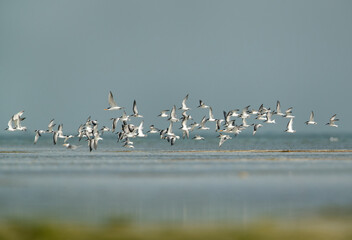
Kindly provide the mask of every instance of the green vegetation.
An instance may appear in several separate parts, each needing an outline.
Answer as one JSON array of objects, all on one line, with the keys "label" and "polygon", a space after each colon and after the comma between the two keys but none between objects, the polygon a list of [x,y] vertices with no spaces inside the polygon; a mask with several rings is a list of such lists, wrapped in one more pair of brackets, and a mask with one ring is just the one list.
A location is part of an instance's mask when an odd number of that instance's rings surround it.
[{"label": "green vegetation", "polygon": [[135,225],[125,221],[112,221],[106,224],[100,225],[84,225],[77,223],[58,223],[9,221],[5,223],[0,224],[0,240],[61,240],[65,239],[72,240],[111,240],[115,239],[122,240],[137,240],[141,239],[154,240],[176,240],[180,239],[185,240],[203,240],[207,239],[226,240],[244,240],[261,239],[280,240],[278,239],[295,240],[316,239],[323,240],[332,239],[337,240],[352,239],[352,219],[336,219],[324,218],[324,220],[320,219],[314,219],[291,222],[268,221],[235,226],[211,225],[186,226],[182,225],[153,225],[143,226]]}]

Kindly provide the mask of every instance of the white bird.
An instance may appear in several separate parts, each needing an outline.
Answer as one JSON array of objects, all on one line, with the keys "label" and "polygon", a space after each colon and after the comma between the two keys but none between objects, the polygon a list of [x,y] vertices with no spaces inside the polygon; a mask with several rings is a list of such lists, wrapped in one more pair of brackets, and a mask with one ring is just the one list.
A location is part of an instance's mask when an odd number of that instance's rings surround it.
[{"label": "white bird", "polygon": [[48,127],[47,133],[48,131],[48,133],[52,133],[53,131],[53,127],[57,125],[54,123],[54,119],[53,119],[49,122]]},{"label": "white bird", "polygon": [[38,140],[41,135],[42,134],[46,132],[43,130],[35,130],[36,133],[34,141],[34,144],[36,144]]},{"label": "white bird", "polygon": [[106,132],[110,131],[110,128],[109,128],[105,126],[104,126],[100,129],[102,136],[104,132]]},{"label": "white bird", "polygon": [[166,118],[164,117],[169,117],[169,115],[165,113],[169,111],[170,110],[162,110],[160,114],[157,116],[161,117]]},{"label": "white bird", "polygon": [[204,116],[201,121],[200,123],[200,127],[197,129],[204,130],[208,130],[209,128],[210,127],[206,127],[205,124],[207,121],[206,117]]},{"label": "white bird", "polygon": [[296,117],[292,115],[292,107],[290,107],[290,108],[286,110],[284,115],[283,116],[283,117],[288,118],[294,118]]},{"label": "white bird", "polygon": [[69,143],[64,143],[63,146],[64,146],[68,149],[70,149],[74,150],[78,148],[79,146],[74,145]]},{"label": "white bird", "polygon": [[62,130],[63,126],[61,123],[58,127],[58,130],[53,132],[53,141],[54,145],[56,145],[58,137],[62,138],[63,134]]},{"label": "white bird", "polygon": [[270,124],[272,123],[275,124],[276,123],[275,119],[271,119],[272,115],[272,113],[270,109],[266,114],[266,121],[263,122],[267,123],[271,123]]},{"label": "white bird", "polygon": [[25,118],[21,118],[22,114],[23,116],[24,111],[21,111],[16,114],[14,116],[13,114],[12,121],[15,125],[14,129],[16,130],[25,131],[28,129],[24,126],[21,126],[21,121],[25,120]]},{"label": "white bird", "polygon": [[112,127],[111,131],[114,132],[117,126],[117,124],[120,119],[121,118],[110,118],[112,119],[109,119],[113,121],[112,126]]},{"label": "white bird", "polygon": [[178,108],[184,111],[190,110],[191,109],[186,106],[186,102],[188,98],[189,94],[187,94],[183,100],[182,103],[182,107]]},{"label": "white bird", "polygon": [[123,147],[128,148],[134,148],[134,145],[132,144],[127,143],[129,142],[125,142],[123,146]]},{"label": "white bird", "polygon": [[262,124],[254,124],[253,136],[254,136],[259,128],[263,126]]},{"label": "white bird", "polygon": [[200,140],[205,140],[205,138],[199,135],[195,135],[192,139],[199,141]]},{"label": "white bird", "polygon": [[306,121],[305,124],[308,125],[315,125],[318,123],[314,121],[314,113],[312,110],[310,116],[309,121]]},{"label": "white bird", "polygon": [[209,116],[208,120],[209,122],[213,122],[217,120],[215,119],[213,114],[212,109],[213,108],[209,107]]},{"label": "white bird", "polygon": [[266,121],[267,119],[267,113],[263,113],[262,115],[262,113],[258,113],[257,117],[255,118],[258,120]]},{"label": "white bird", "polygon": [[106,109],[103,110],[119,110],[123,108],[124,107],[119,107],[116,103],[113,97],[113,95],[111,91],[110,90],[108,97],[108,102],[110,107],[109,107]]},{"label": "white bird", "polygon": [[143,133],[143,125],[144,121],[142,121],[139,126],[138,125],[137,132],[138,132],[137,137],[146,137],[147,135]]},{"label": "white bird", "polygon": [[196,108],[209,108],[209,106],[205,105],[203,101],[201,100],[199,100],[199,106]]},{"label": "white bird", "polygon": [[223,130],[219,130],[219,132],[232,133],[236,136],[240,133],[241,133],[242,130],[246,128],[242,126],[243,125],[239,126],[235,125],[235,120],[233,120],[228,124],[229,125],[225,127],[227,128]]},{"label": "white bird", "polygon": [[224,125],[226,126],[230,123],[232,115],[232,111],[229,111],[227,114],[226,111],[223,111],[224,118],[225,120],[223,121],[225,121]]},{"label": "white bird", "polygon": [[290,118],[290,119],[287,125],[287,129],[284,131],[290,133],[295,133],[296,131],[297,130],[293,130],[293,118]]},{"label": "white bird", "polygon": [[93,145],[95,150],[97,149],[98,143],[99,140],[103,140],[104,139],[100,137],[99,132],[96,132],[94,135],[93,141]]},{"label": "white bird", "polygon": [[176,116],[176,106],[174,105],[172,109],[170,114],[170,118],[168,120],[172,122],[178,122],[179,120]]},{"label": "white bird", "polygon": [[192,116],[187,114],[187,111],[184,111],[183,110],[181,119],[184,120],[182,119],[187,119],[188,120],[193,119]]},{"label": "white bird", "polygon": [[153,126],[155,125],[150,125],[149,129],[150,128],[149,132],[148,130],[147,133],[157,133],[161,131]]},{"label": "white bird", "polygon": [[137,105],[136,104],[136,100],[134,100],[133,105],[133,114],[130,116],[141,118],[143,118],[143,116],[138,113]]},{"label": "white bird", "polygon": [[165,139],[165,134],[167,133],[168,129],[164,129],[162,130],[161,130],[159,134],[160,134],[160,139]]},{"label": "white bird", "polygon": [[251,125],[247,124],[246,118],[242,118],[242,125],[240,125],[244,128],[246,128],[250,126]]},{"label": "white bird", "polygon": [[285,114],[281,112],[281,108],[280,101],[277,101],[276,107],[276,111],[275,111],[272,113],[280,116],[284,116]]},{"label": "white bird", "polygon": [[183,138],[187,137],[188,140],[189,136],[189,131],[191,128],[187,126],[187,119],[184,119],[182,122],[182,127],[180,128],[183,132]]},{"label": "white bird", "polygon": [[233,139],[228,135],[225,135],[221,134],[217,137],[220,138],[219,145],[220,148],[222,144],[229,139]]},{"label": "white bird", "polygon": [[179,136],[175,135],[171,136],[167,136],[166,138],[169,143],[170,141],[171,146],[173,146],[174,145],[176,140],[180,138]]},{"label": "white bird", "polygon": [[65,144],[68,140],[69,139],[75,137],[72,135],[65,135],[64,137],[63,135],[64,141]]},{"label": "white bird", "polygon": [[85,125],[81,124],[78,129],[77,132],[78,132],[77,137],[79,138],[79,142],[85,134],[83,130],[84,126]]},{"label": "white bird", "polygon": [[241,118],[244,119],[250,117],[248,109],[249,109],[250,105],[249,105],[244,108],[243,109],[241,114],[240,115]]},{"label": "white bird", "polygon": [[240,111],[238,110],[240,109],[236,109],[229,111],[230,117],[236,117],[240,116],[240,114],[236,112]]},{"label": "white bird", "polygon": [[216,132],[220,130],[221,126],[221,123],[225,120],[221,119],[217,119],[216,122],[216,126],[215,130]]},{"label": "white bird", "polygon": [[119,117],[120,121],[124,122],[125,120],[125,122],[130,120],[128,115],[127,115],[125,111],[124,111],[122,115],[122,116]]},{"label": "white bird", "polygon": [[326,125],[328,125],[332,127],[337,127],[339,126],[335,124],[335,121],[339,121],[339,119],[336,119],[336,114],[335,114],[330,118],[329,123],[326,123]]},{"label": "white bird", "polygon": [[200,126],[199,125],[199,124],[195,122],[194,121],[191,125],[190,123],[190,130],[191,132],[194,131],[195,128]]}]

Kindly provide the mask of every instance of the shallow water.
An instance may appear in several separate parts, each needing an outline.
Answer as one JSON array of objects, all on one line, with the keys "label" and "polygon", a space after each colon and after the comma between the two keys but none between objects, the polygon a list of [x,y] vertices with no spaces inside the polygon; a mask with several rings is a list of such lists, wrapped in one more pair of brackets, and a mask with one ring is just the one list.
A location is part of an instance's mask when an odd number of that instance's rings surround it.
[{"label": "shallow water", "polygon": [[[123,148],[112,135],[106,135],[96,151],[90,153],[85,142],[70,141],[81,146],[75,150],[67,150],[60,144],[53,147],[50,136],[45,136],[38,141],[37,145],[33,145],[33,136],[16,134],[1,136],[0,141],[0,219],[16,218],[27,219],[37,219],[46,218],[67,221],[101,222],[113,218],[122,218],[129,219],[138,223],[153,222],[201,223],[206,222],[244,222],[269,217],[284,219],[297,219],[304,216],[320,214],[322,210],[329,208],[352,209],[352,152],[345,151],[323,152],[295,151],[296,150],[352,150],[352,137],[348,135],[333,135],[338,138],[338,142],[329,142],[330,135],[292,135],[240,136],[228,141],[219,149],[216,136],[206,136],[206,141],[179,140],[174,147],[156,137],[149,137],[145,139],[133,139],[136,148],[130,152]],[[285,152],[241,151],[244,150],[269,150],[289,150],[293,152]]]}]

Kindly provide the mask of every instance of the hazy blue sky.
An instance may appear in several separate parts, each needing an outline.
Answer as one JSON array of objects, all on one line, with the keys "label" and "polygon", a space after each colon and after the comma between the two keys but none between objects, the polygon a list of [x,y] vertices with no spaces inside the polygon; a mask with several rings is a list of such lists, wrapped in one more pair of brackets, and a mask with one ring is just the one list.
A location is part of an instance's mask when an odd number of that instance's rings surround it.
[{"label": "hazy blue sky", "polygon": [[[350,106],[352,79],[352,1],[309,0],[295,1],[164,1],[71,1],[33,1],[0,0],[0,115],[1,129],[5,128],[11,115],[24,109],[26,118],[25,125],[32,130],[46,127],[49,120],[55,118],[57,123],[63,123],[66,130],[74,131],[90,115],[106,126],[112,116],[120,116],[120,113],[104,111],[107,106],[107,97],[109,89],[113,92],[119,105],[125,106],[130,114],[133,100],[137,100],[138,107],[147,125],[154,123],[165,126],[156,116],[160,110],[171,108],[174,103],[179,107],[184,95],[190,94],[188,105],[194,110],[189,113],[198,119],[208,112],[195,109],[200,98],[213,107],[216,117],[222,117],[222,111],[251,105],[257,109],[261,103],[273,108],[277,100],[281,101],[283,109],[294,106],[295,128],[301,132],[311,130],[315,132],[339,130],[352,131],[350,124],[352,117]],[[341,120],[339,129],[329,129],[324,125],[335,112]],[[319,125],[307,127],[302,123],[307,120],[311,110],[315,111]],[[283,131],[282,127],[270,127],[277,132]],[[283,126],[287,120],[279,119]]]}]

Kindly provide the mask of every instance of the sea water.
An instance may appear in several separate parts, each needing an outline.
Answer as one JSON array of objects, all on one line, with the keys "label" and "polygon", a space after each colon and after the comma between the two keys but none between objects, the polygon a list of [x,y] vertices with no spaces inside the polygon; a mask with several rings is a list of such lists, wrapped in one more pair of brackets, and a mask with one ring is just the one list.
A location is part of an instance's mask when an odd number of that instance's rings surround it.
[{"label": "sea water", "polygon": [[159,139],[158,135],[132,139],[135,149],[124,149],[113,134],[105,134],[97,149],[89,152],[86,140],[69,139],[69,142],[80,147],[75,150],[69,150],[62,146],[62,138],[54,147],[51,135],[45,134],[34,146],[32,134],[16,133],[9,135],[1,135],[0,140],[0,220],[15,219],[47,219],[63,221],[99,222],[111,219],[127,219],[137,223],[157,223],[162,222],[175,223],[246,222],[262,218],[297,219],[307,216],[318,216],[328,209],[336,210],[336,214],[351,212],[352,204],[352,151],[352,136],[347,134],[326,135],[292,134],[262,135],[240,135],[226,142],[219,148],[217,135],[207,135],[205,141],[197,141],[189,139],[178,139],[173,147],[167,141]]}]

